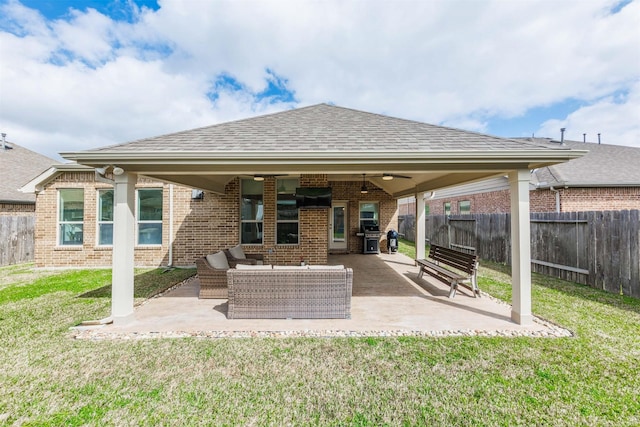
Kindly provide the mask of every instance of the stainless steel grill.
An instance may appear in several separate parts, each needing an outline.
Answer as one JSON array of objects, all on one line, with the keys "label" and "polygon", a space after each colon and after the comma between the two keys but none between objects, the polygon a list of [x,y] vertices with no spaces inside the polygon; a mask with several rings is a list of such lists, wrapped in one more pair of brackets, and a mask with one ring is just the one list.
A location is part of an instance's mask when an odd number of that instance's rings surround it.
[{"label": "stainless steel grill", "polygon": [[381,233],[377,225],[374,226],[367,226],[363,231],[363,236],[364,241],[363,248],[363,254],[380,254],[379,241]]}]

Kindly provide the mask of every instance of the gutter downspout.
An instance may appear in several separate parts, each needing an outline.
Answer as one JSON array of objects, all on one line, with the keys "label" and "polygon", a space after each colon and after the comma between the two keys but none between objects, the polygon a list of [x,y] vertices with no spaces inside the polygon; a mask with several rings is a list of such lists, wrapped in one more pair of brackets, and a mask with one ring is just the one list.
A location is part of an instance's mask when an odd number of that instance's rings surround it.
[{"label": "gutter downspout", "polygon": [[174,227],[173,218],[173,184],[169,184],[169,237],[168,260],[168,267],[173,267],[173,250],[174,238],[173,231]]},{"label": "gutter downspout", "polygon": [[560,191],[555,189],[553,186],[551,186],[549,187],[550,191],[551,191],[555,193],[556,209],[556,213],[560,213]]}]

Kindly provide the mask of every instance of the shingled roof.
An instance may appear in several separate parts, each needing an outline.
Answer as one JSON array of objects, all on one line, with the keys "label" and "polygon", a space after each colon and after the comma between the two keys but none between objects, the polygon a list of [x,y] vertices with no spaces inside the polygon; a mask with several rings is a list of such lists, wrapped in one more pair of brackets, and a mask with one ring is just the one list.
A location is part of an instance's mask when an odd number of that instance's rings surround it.
[{"label": "shingled roof", "polygon": [[[528,141],[509,139],[323,104],[139,140],[123,144],[72,153],[62,153],[63,157],[91,167],[117,167],[125,171],[223,194],[227,183],[238,177],[261,175],[296,176],[302,174],[322,173],[337,181],[360,181],[365,178],[395,197],[480,179],[511,171],[541,167],[578,157],[585,153],[564,147],[547,147]],[[394,174],[403,175],[403,179],[383,180],[384,175]]]},{"label": "shingled roof", "polygon": [[286,151],[307,152],[340,151],[455,151],[541,149],[540,145],[446,127],[439,126],[324,104],[312,106],[185,131],[143,139],[118,145],[100,148],[92,151],[178,151],[182,152],[241,151]]},{"label": "shingled roof", "polygon": [[[640,186],[640,148],[625,146],[589,143],[564,140],[564,146],[574,149],[589,150],[588,154],[565,163],[557,164],[538,169],[534,172],[534,178],[539,187],[554,186],[587,187]],[[535,138],[528,141],[539,143],[544,146],[561,146],[559,142],[547,139]]]},{"label": "shingled roof", "polygon": [[17,190],[34,177],[56,163],[56,161],[45,156],[20,146],[17,144],[7,142],[4,148],[0,145],[0,202],[5,203],[35,203],[35,195],[21,192]]}]

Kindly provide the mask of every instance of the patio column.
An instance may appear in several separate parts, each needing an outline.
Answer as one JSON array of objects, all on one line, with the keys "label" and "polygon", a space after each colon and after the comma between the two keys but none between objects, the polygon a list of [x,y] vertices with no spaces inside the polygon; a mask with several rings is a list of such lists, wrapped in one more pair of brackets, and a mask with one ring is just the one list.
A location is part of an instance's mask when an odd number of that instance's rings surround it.
[{"label": "patio column", "polygon": [[532,324],[533,320],[531,309],[531,266],[530,243],[530,211],[529,196],[530,172],[527,168],[509,172],[509,177],[511,204],[511,234],[512,256],[512,306],[511,317],[514,322],[523,325]]},{"label": "patio column", "polygon": [[135,227],[134,217],[135,207],[135,183],[137,178],[135,174],[124,173],[120,175],[114,175],[114,221],[112,259],[112,318],[115,324],[123,324],[133,320],[134,296],[134,261]]},{"label": "patio column", "polygon": [[425,249],[426,227],[424,193],[416,193],[415,196],[416,201],[415,206],[415,216],[416,220],[415,227],[415,240],[416,238],[415,247],[416,259],[424,259],[426,256]]}]

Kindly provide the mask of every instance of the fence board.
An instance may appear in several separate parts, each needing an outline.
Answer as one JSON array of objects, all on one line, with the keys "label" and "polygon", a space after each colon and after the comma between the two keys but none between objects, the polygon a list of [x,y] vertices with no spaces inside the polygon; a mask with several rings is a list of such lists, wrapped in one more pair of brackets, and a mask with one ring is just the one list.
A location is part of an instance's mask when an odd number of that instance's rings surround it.
[{"label": "fence board", "polygon": [[[532,264],[533,271],[585,284],[593,287],[640,298],[640,210],[627,211],[582,212],[574,213],[537,213],[531,215],[531,258],[541,262]],[[426,236],[433,243],[445,246],[456,245],[474,247],[478,255],[483,259],[511,264],[510,214],[472,214],[448,219],[443,215],[427,217]]]},{"label": "fence board", "polygon": [[629,223],[630,235],[630,243],[629,247],[630,259],[630,290],[628,295],[638,298],[640,298],[640,210],[635,210],[630,212],[630,219]]},{"label": "fence board", "polygon": [[34,239],[35,217],[30,215],[21,215],[17,216],[3,215],[0,218],[0,266],[10,265],[20,263],[33,261],[34,257]]}]

